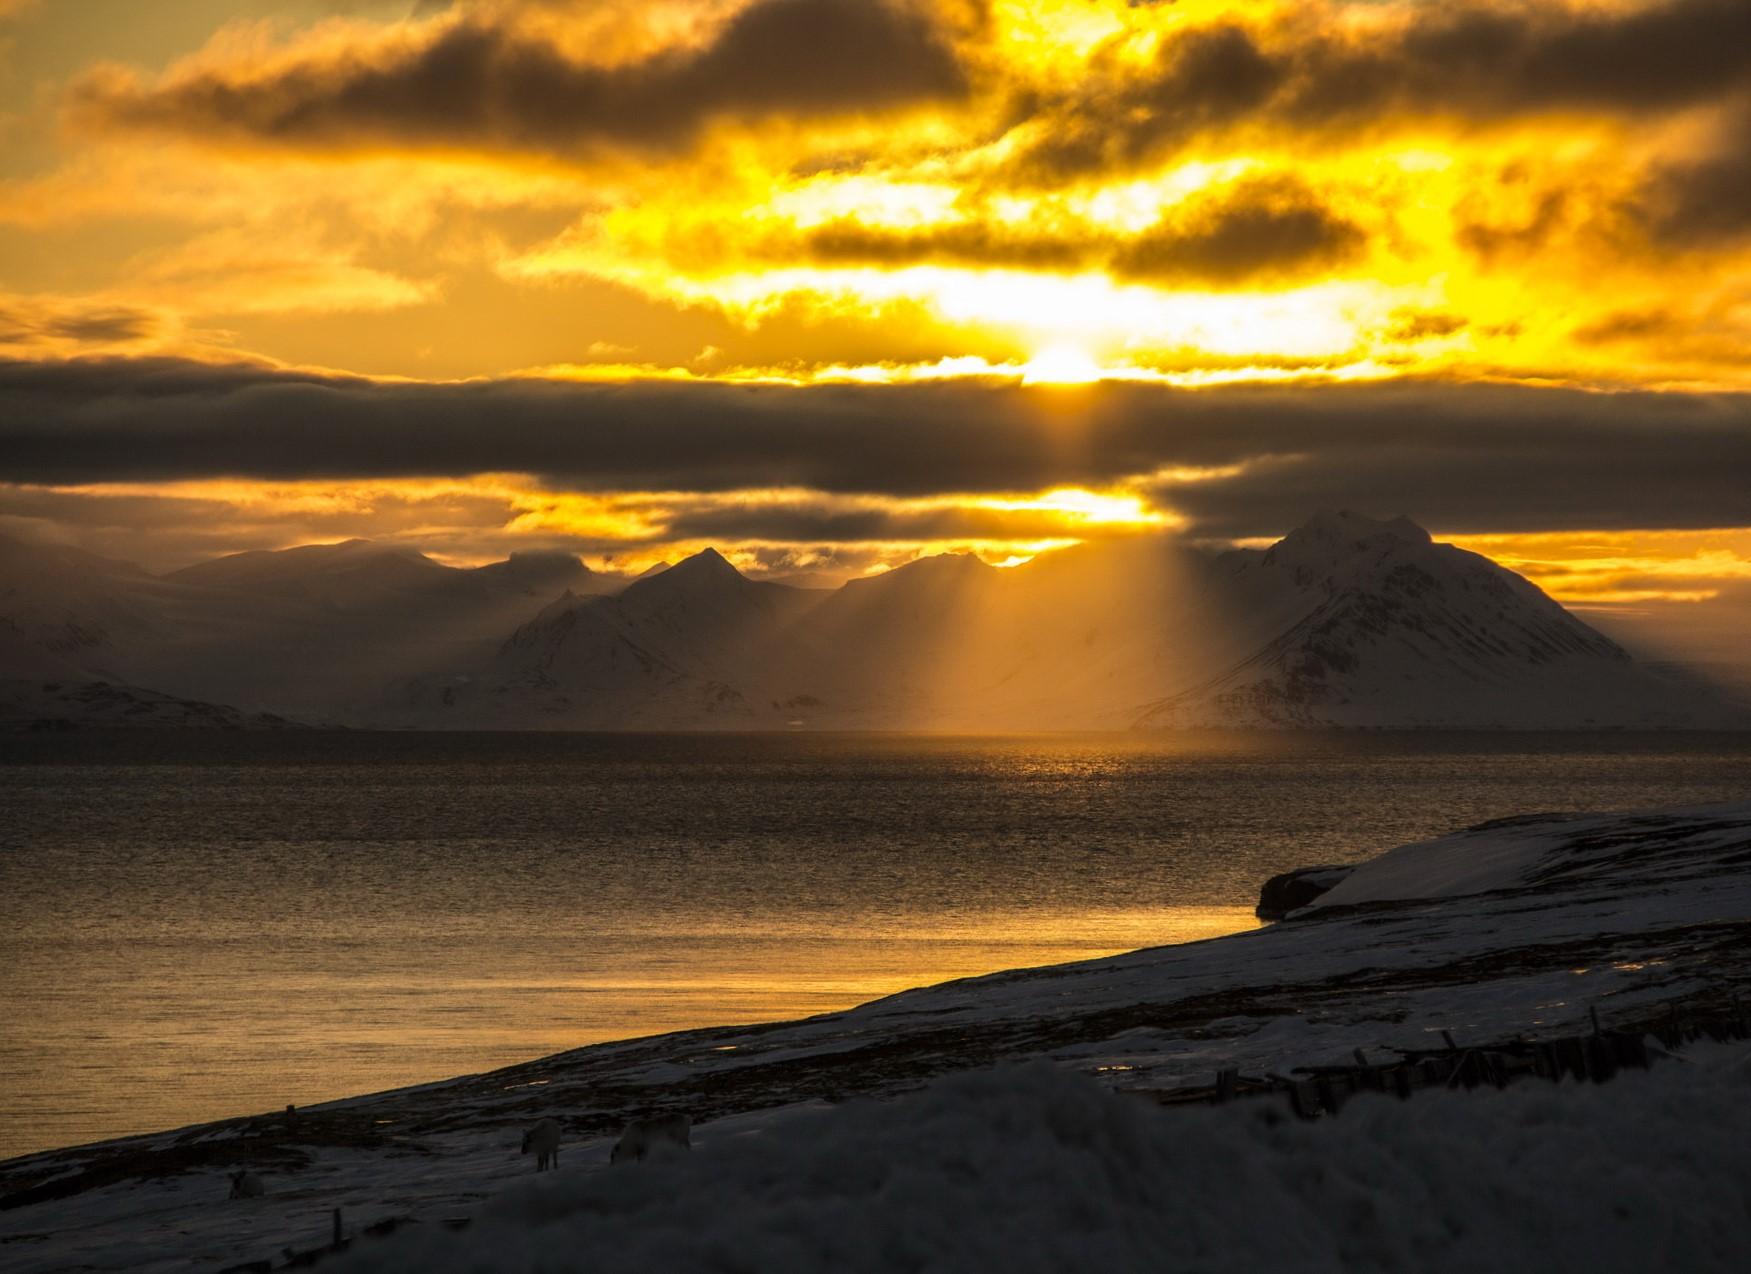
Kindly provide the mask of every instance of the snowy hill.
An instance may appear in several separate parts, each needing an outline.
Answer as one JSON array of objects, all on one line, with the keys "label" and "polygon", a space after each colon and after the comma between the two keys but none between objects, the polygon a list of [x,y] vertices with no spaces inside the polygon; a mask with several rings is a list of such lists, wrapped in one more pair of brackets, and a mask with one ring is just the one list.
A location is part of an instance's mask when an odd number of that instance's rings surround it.
[{"label": "snowy hill", "polygon": [[511,634],[497,649],[466,668],[415,679],[395,688],[379,711],[396,723],[449,728],[692,728],[714,724],[731,728],[760,724],[751,695],[776,632],[811,602],[815,593],[746,579],[718,553],[709,549],[663,571],[645,575],[616,596],[580,597],[568,591]]},{"label": "snowy hill", "polygon": [[1481,556],[1437,543],[1407,518],[1382,523],[1352,513],[1322,514],[1266,551],[1230,553],[1214,564],[1210,588],[1239,612],[1280,615],[1281,630],[1209,679],[1150,705],[1137,720],[1145,727],[1328,727],[1516,729],[1649,728],[1727,724],[1731,717],[1692,684],[1637,664],[1623,649],[1570,614],[1526,580]]},{"label": "snowy hill", "polygon": [[511,636],[491,660],[413,684],[388,711],[399,724],[598,728],[896,728],[900,729],[1217,728],[1559,729],[1709,727],[1749,722],[1700,681],[1643,666],[1521,578],[1474,554],[1436,543],[1411,521],[1324,513],[1270,549],[1209,555],[1151,540],[1071,551],[1003,572],[965,554],[927,558],[829,592],[750,582],[710,549],[609,602],[565,598]]},{"label": "snowy hill", "polygon": [[[1214,940],[946,983],[797,1022],[710,1029],[590,1046],[499,1071],[302,1109],[296,1128],[275,1113],[16,1159],[0,1166],[0,1236],[16,1269],[215,1269],[325,1242],[336,1206],[353,1234],[398,1217],[414,1224],[384,1247],[364,1243],[341,1268],[692,1269],[787,1266],[878,1269],[907,1252],[915,1268],[985,1269],[1013,1231],[1048,1252],[1067,1232],[1114,1255],[1114,1269],[1229,1268],[1222,1254],[1254,1253],[1260,1265],[1323,1269],[1477,1268],[1479,1234],[1490,1266],[1524,1267],[1556,1241],[1588,1253],[1587,1268],[1737,1269],[1750,1171],[1744,1050],[1716,1077],[1703,1058],[1595,1089],[1528,1081],[1503,1093],[1359,1098],[1336,1118],[1304,1126],[1263,1100],[1215,1109],[1155,1111],[1138,1096],[1202,1083],[1225,1067],[1255,1076],[1433,1047],[1449,1032],[1465,1047],[1515,1037],[1554,1041],[1590,1030],[1592,1012],[1610,1029],[1667,1020],[1672,1006],[1705,998],[1722,1011],[1751,989],[1751,803],[1697,809],[1516,819],[1389,851],[1290,921]],[[608,1147],[630,1117],[684,1110],[696,1122],[694,1155],[677,1162],[608,1167]],[[543,1117],[562,1125],[561,1171],[537,1179],[516,1151],[522,1130]],[[265,1197],[226,1205],[227,1172],[250,1164],[265,1180]],[[1253,1221],[1262,1211],[1300,1236],[1286,1248]],[[1552,1192],[1583,1161],[1587,1188]],[[848,1215],[867,1219],[870,1246],[845,1230]],[[471,1215],[475,1223],[458,1235],[438,1223]],[[966,1074],[1026,1062],[1026,1073]]]},{"label": "snowy hill", "polygon": [[337,600],[418,586],[446,568],[417,550],[359,539],[328,545],[310,545],[275,551],[249,551],[203,562],[170,573],[163,578],[182,583],[268,594],[307,593]]},{"label": "snowy hill", "polygon": [[380,699],[384,684],[431,667],[448,667],[490,649],[566,589],[581,593],[615,591],[626,581],[590,571],[570,554],[530,554],[475,569],[450,568],[406,547],[361,541],[230,555],[160,576],[92,555],[0,539],[0,674],[26,679],[119,682],[177,697],[313,719],[359,721],[358,706]]},{"label": "snowy hill", "polygon": [[31,731],[89,728],[157,728],[274,729],[292,727],[299,724],[272,714],[243,712],[228,706],[185,699],[135,687],[100,681],[66,681],[0,680],[0,730]]},{"label": "snowy hill", "polygon": [[992,730],[1232,728],[1538,729],[1747,728],[1751,713],[1699,677],[1640,663],[1525,581],[1482,557],[1433,542],[1414,522],[1323,513],[1269,549],[1211,553],[1156,537],[1083,546],[1000,571],[967,554],[930,557],[829,591],[748,579],[714,549],[632,580],[593,572],[569,554],[533,553],[475,569],[453,569],[406,547],[359,541],[229,556],[161,576],[83,554],[0,543],[0,658],[13,678],[117,681],[180,697],[360,726],[534,729],[839,729]]},{"label": "snowy hill", "polygon": [[156,626],[156,607],[140,594],[152,584],[151,577],[138,567],[64,546],[26,544],[0,535],[0,674],[13,678],[55,678],[85,674],[109,675],[129,645],[154,633]]}]

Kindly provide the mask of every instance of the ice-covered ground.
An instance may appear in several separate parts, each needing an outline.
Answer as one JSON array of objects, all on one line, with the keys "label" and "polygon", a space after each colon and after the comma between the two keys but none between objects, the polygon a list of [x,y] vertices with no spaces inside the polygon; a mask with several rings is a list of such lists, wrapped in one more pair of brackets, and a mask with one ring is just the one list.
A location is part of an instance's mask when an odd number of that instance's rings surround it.
[{"label": "ice-covered ground", "polygon": [[797,1119],[758,1138],[728,1139],[687,1156],[612,1172],[568,1170],[507,1189],[461,1234],[420,1228],[348,1253],[339,1271],[790,1271],[1114,1271],[1688,1270],[1742,1270],[1751,1236],[1751,1046],[1693,1051],[1686,1060],[1603,1087],[1520,1086],[1506,1091],[1442,1092],[1403,1103],[1382,1095],[1357,1098],[1335,1119],[1304,1123],[1273,1102],[1166,1111],[1041,1062],[949,1078],[893,1102],[864,1101]]},{"label": "ice-covered ground", "polygon": [[[1594,1007],[1607,1025],[1643,1020],[1665,1002],[1751,984],[1751,802],[1686,811],[1512,820],[1383,854],[1292,920],[1249,934],[929,987],[805,1022],[699,1031],[585,1048],[493,1073],[310,1108],[292,1129],[277,1115],[63,1151],[0,1164],[0,1263],[11,1269],[211,1269],[321,1244],[339,1206],[349,1233],[394,1216],[419,1224],[355,1254],[419,1268],[425,1243],[468,1268],[573,1268],[574,1254],[601,1250],[646,1268],[891,1268],[1246,1267],[1495,1268],[1537,1249],[1564,1252],[1556,1268],[1711,1267],[1732,1238],[1748,1243],[1746,1062],[1741,1054],[1679,1063],[1596,1090],[1536,1085],[1497,1094],[1358,1103],[1315,1126],[1274,1121],[1269,1104],[1165,1112],[1123,1092],[1206,1082],[1221,1066],[1256,1073],[1348,1059],[1352,1049],[1427,1046],[1442,1029],[1466,1043],[1575,1033]],[[606,1170],[607,1144],[629,1116],[684,1109],[697,1121],[696,1154],[684,1164]],[[516,1152],[521,1128],[547,1115],[566,1128],[560,1172],[538,1183]],[[248,1164],[267,1182],[266,1198],[227,1203],[226,1172]],[[1033,1061],[1035,1066],[952,1079],[895,1102],[945,1075]],[[480,1214],[474,1226],[452,1233],[440,1221]]]}]

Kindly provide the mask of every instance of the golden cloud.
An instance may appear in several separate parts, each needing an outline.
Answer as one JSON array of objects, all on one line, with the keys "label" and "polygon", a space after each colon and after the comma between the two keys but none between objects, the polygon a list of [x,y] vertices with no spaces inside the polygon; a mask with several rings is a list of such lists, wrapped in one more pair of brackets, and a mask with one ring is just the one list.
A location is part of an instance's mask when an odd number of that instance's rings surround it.
[{"label": "golden cloud", "polygon": [[[1431,5],[1198,0],[1135,9],[1117,0],[849,5],[811,0],[626,5],[492,2],[440,7],[405,23],[329,21],[288,37],[260,25],[231,28],[167,71],[91,68],[68,91],[72,154],[57,171],[0,183],[0,250],[24,263],[32,295],[158,310],[189,351],[218,314],[241,349],[294,362],[345,360],[408,376],[594,363],[596,377],[679,369],[701,376],[877,379],[1073,368],[1181,383],[1382,378],[1398,375],[1715,389],[1751,385],[1751,247],[1741,183],[1751,66],[1740,0]],[[484,363],[449,334],[475,327],[527,335],[530,355]],[[273,316],[382,314],[373,328],[290,329]],[[554,317],[575,297],[575,343]]]}]

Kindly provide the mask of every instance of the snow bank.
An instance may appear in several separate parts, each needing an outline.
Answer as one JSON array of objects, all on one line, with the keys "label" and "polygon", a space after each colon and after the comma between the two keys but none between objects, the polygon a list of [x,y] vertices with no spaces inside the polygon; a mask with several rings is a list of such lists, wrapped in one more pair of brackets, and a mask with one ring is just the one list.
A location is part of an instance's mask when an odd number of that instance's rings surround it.
[{"label": "snow bank", "polygon": [[1320,908],[1378,901],[1453,897],[1518,886],[1550,849],[1553,819],[1538,819],[1523,826],[1470,830],[1441,838],[1399,846],[1365,863],[1309,905]]},{"label": "snow bank", "polygon": [[1751,1050],[1739,1045],[1597,1089],[1529,1084],[1503,1092],[1438,1094],[1403,1103],[1385,1097],[1357,1099],[1337,1119],[1302,1124],[1274,1103],[1243,1102],[1216,1109],[1166,1110],[1041,1063],[948,1078],[907,1099],[849,1104],[677,1160],[614,1171],[568,1170],[505,1192],[464,1232],[409,1232],[356,1250],[334,1268],[451,1271],[891,1271],[1204,1270],[1740,1269],[1751,1220]]},{"label": "snow bank", "polygon": [[1703,858],[1711,870],[1720,870],[1720,848],[1744,841],[1751,818],[1751,801],[1680,810],[1633,813],[1537,815],[1500,820],[1436,839],[1402,845],[1364,863],[1307,906],[1309,911],[1372,902],[1451,898],[1502,890],[1524,888],[1552,878],[1580,884],[1590,877],[1622,884],[1662,875],[1666,864]]},{"label": "snow bank", "polygon": [[[355,1268],[518,1269],[1056,1268],[1541,1268],[1532,1257],[1558,1252],[1549,1268],[1718,1268],[1721,1232],[1751,1235],[1746,1189],[1751,1082],[1682,1066],[1594,1091],[1531,1086],[1502,1095],[1351,1105],[1329,1126],[1273,1125],[1261,1108],[1160,1112],[1138,1096],[1104,1096],[1097,1088],[1160,1091],[1210,1082],[1219,1068],[1254,1075],[1441,1043],[1571,1037],[1598,1017],[1616,1030],[1693,1000],[1751,994],[1751,802],[1698,809],[1512,820],[1389,853],[1286,923],[1214,940],[942,984],[798,1022],[708,1029],[591,1046],[494,1072],[311,1107],[333,1137],[285,1136],[241,1120],[47,1153],[0,1165],[0,1195],[56,1178],[93,1178],[67,1194],[0,1210],[0,1262],[9,1270],[213,1270],[325,1244],[337,1206],[351,1231],[412,1217],[406,1244],[362,1243]],[[609,1146],[630,1117],[663,1109],[692,1115],[700,1149],[684,1164],[607,1169]],[[545,1117],[567,1130],[559,1171],[538,1182],[517,1148],[525,1128]],[[266,1197],[226,1204],[228,1171],[264,1163]],[[951,1073],[1030,1060],[1093,1078],[1023,1071],[954,1080]],[[454,1236],[438,1225],[496,1200],[478,1223]],[[183,1170],[192,1137],[208,1156]]]}]

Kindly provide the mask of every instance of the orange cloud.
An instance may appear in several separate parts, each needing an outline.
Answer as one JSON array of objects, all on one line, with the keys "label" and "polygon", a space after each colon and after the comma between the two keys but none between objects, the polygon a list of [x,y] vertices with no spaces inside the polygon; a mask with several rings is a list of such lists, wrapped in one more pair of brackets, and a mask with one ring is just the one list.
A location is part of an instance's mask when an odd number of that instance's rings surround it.
[{"label": "orange cloud", "polygon": [[1450,537],[1455,544],[1483,554],[1524,575],[1558,599],[1576,604],[1710,601],[1728,587],[1751,579],[1751,527],[1700,531],[1570,532],[1551,534]]},{"label": "orange cloud", "polygon": [[68,103],[73,120],[88,128],[142,130],[291,147],[469,149],[587,153],[593,149],[667,152],[691,147],[715,121],[853,116],[962,96],[968,87],[960,64],[926,13],[900,3],[843,4],[835,0],[756,0],[731,14],[703,43],[659,49],[620,62],[577,56],[541,28],[492,11],[377,31],[327,27],[290,48],[253,49],[238,57],[209,53],[148,84],[120,66],[94,69],[75,86]]},{"label": "orange cloud", "polygon": [[1404,377],[1721,390],[1751,386],[1751,240],[1738,190],[1751,71],[1739,0],[1630,0],[1533,6],[1211,0],[1134,8],[1119,1],[674,0],[651,6],[494,0],[425,11],[404,23],[329,20],[289,35],[267,24],[236,24],[169,69],[87,68],[68,88],[67,157],[57,169],[0,182],[0,255],[13,290],[60,304],[153,309],[181,353],[221,344],[273,360],[420,377],[594,363],[596,377],[685,369],[691,376],[894,379],[1057,366],[1183,384]]}]

